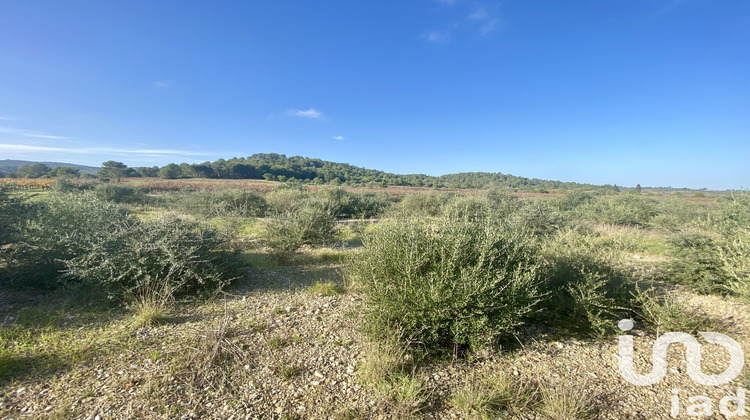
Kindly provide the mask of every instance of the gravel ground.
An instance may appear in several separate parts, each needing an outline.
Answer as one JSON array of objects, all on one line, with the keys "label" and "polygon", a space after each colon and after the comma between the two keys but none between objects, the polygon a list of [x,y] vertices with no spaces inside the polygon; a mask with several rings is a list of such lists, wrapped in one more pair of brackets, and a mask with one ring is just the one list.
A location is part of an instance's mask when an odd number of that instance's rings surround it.
[{"label": "gravel ground", "polygon": [[[336,265],[322,265],[307,268],[287,267],[269,269],[253,278],[254,288],[235,288],[226,296],[207,303],[181,306],[166,324],[136,330],[127,316],[110,315],[105,323],[70,324],[70,340],[78,340],[86,351],[81,359],[49,369],[40,369],[0,384],[0,418],[65,418],[88,419],[160,418],[252,419],[333,418],[398,418],[374,389],[364,383],[360,374],[369,346],[359,329],[363,298],[355,292],[325,296],[312,293],[305,287],[318,280],[336,278]],[[416,374],[423,381],[427,397],[420,418],[460,418],[460,414],[447,403],[454,392],[469,377],[497,372],[550,390],[583,389],[599,419],[668,419],[672,389],[678,389],[683,412],[689,396],[704,395],[712,399],[715,410],[721,397],[737,393],[738,381],[720,387],[701,387],[687,377],[682,347],[672,346],[669,353],[669,371],[664,380],[653,386],[637,387],[626,382],[618,374],[616,338],[604,340],[555,339],[554,332],[531,329],[518,349],[457,362],[445,361],[422,365]],[[681,292],[689,304],[727,323],[727,333],[749,350],[750,317],[745,305],[717,297],[696,296]],[[654,336],[639,333],[636,325],[636,365],[642,372],[649,369]],[[704,345],[704,372],[724,370],[728,354],[710,345]],[[7,314],[23,304],[1,295]],[[532,413],[518,418],[536,418]]]}]

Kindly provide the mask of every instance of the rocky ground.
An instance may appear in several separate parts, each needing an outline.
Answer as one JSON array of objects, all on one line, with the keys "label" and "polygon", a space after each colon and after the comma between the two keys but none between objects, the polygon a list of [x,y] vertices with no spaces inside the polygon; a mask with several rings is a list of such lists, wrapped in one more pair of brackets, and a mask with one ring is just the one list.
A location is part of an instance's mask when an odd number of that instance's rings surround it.
[{"label": "rocky ground", "polygon": [[[23,311],[47,311],[58,315],[45,326],[24,324],[29,336],[23,341],[30,348],[14,352],[27,355],[19,371],[0,382],[0,418],[73,418],[77,419],[178,418],[233,419],[248,418],[290,419],[297,418],[464,418],[467,414],[452,403],[456,394],[472,380],[499,374],[543,405],[547,395],[567,395],[584,403],[592,419],[666,419],[670,417],[672,389],[679,389],[680,418],[685,418],[690,396],[703,395],[711,398],[715,414],[710,418],[723,418],[718,412],[719,400],[745,386],[746,375],[718,388],[695,385],[686,374],[682,347],[671,346],[669,372],[664,380],[653,386],[637,387],[623,380],[618,373],[616,338],[585,340],[556,337],[555,332],[530,328],[516,349],[478,355],[462,361],[445,360],[418,364],[411,374],[419,388],[414,392],[388,393],[367,381],[367,358],[373,356],[372,346],[361,332],[362,297],[356,292],[313,286],[320,281],[340,282],[335,262],[266,268],[253,273],[250,280],[207,302],[182,304],[168,322],[153,327],[135,328],[128,313],[117,308],[103,313],[71,308],[60,310],[42,298],[2,294],[2,318],[7,331],[21,321]],[[720,321],[725,331],[750,351],[750,319],[745,304],[679,292],[690,305]],[[635,326],[636,362],[642,372],[648,369],[655,336],[642,333]],[[704,371],[723,371],[728,355],[717,346],[704,345]],[[529,404],[528,409],[504,413],[513,418],[557,418]]]}]

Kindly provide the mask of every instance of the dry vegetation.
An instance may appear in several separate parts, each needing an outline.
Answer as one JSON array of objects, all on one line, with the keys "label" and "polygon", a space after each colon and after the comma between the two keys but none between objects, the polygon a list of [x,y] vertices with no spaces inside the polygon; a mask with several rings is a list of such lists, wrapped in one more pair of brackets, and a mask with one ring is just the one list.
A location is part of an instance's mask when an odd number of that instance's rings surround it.
[{"label": "dry vegetation", "polygon": [[[683,405],[694,395],[706,395],[715,403],[748,383],[748,374],[720,387],[697,386],[686,374],[681,347],[670,347],[668,375],[661,382],[644,388],[631,385],[618,375],[616,321],[627,316],[636,320],[636,366],[642,372],[649,369],[652,343],[664,331],[718,331],[729,335],[750,351],[746,247],[749,209],[747,196],[695,202],[679,197],[602,196],[574,193],[542,199],[495,192],[456,193],[423,191],[396,198],[365,189],[308,189],[264,181],[148,181],[148,185],[129,184],[134,190],[99,187],[93,192],[47,192],[31,199],[3,190],[0,258],[0,418],[199,418],[356,419],[385,418],[668,419],[673,388],[678,388]],[[726,366],[727,354],[714,345],[704,344],[705,372],[719,372]],[[70,243],[56,241],[65,226],[76,232]],[[185,188],[219,193],[185,192]]]}]

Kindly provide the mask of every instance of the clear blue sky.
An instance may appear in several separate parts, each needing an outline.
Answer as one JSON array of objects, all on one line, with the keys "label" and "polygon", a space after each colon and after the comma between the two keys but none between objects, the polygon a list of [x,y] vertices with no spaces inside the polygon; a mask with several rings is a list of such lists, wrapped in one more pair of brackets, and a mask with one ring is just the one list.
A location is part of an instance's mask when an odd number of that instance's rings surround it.
[{"label": "clear blue sky", "polygon": [[725,188],[750,188],[750,1],[646,0],[529,1],[525,0],[273,1],[76,1],[0,0],[0,158],[61,161],[97,165],[112,158],[133,166],[202,161],[268,152],[315,157],[399,173],[441,174],[468,171],[487,171],[558,180],[625,185]]}]

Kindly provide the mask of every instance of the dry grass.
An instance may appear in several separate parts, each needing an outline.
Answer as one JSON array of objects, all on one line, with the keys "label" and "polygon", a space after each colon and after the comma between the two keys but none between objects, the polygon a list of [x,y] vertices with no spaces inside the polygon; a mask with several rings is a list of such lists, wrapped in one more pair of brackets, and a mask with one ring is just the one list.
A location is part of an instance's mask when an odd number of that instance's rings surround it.
[{"label": "dry grass", "polygon": [[462,418],[483,420],[488,419],[504,418],[512,414],[517,414],[522,412],[529,406],[535,393],[534,388],[527,384],[513,379],[501,372],[482,373],[478,372],[469,377],[465,383],[454,392],[450,399],[449,404],[461,414]]},{"label": "dry grass", "polygon": [[325,281],[323,282],[317,282],[307,289],[307,291],[315,295],[322,296],[334,296],[342,293],[341,287],[334,283],[330,281]]},{"label": "dry grass", "polygon": [[542,388],[541,392],[540,405],[536,411],[544,418],[550,420],[585,420],[595,418],[596,412],[594,402],[594,397],[586,391],[585,386],[567,386],[560,388],[548,387]]},{"label": "dry grass", "polygon": [[232,340],[235,332],[230,326],[230,318],[225,309],[224,316],[214,322],[206,324],[206,329],[197,334],[195,346],[191,348],[192,352],[187,359],[187,366],[186,376],[187,382],[196,389],[220,389],[233,384],[238,384],[238,381],[231,381],[232,376],[238,372],[242,372],[241,368],[245,363],[248,355],[239,344]]}]

